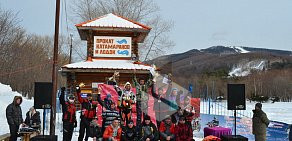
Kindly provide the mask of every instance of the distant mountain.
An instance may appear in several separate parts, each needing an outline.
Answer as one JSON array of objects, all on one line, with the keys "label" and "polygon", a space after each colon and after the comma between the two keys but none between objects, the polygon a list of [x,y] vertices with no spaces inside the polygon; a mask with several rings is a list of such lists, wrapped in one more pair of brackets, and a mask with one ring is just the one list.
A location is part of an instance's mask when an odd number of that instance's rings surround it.
[{"label": "distant mountain", "polygon": [[292,51],[277,50],[273,49],[257,48],[237,46],[214,46],[208,48],[199,50],[195,49],[182,53],[162,56],[146,62],[149,63],[154,63],[160,68],[162,73],[172,73],[176,76],[187,77],[192,76],[192,74],[199,74],[220,75],[228,77],[237,76],[244,76],[248,75],[255,70],[259,70],[259,71],[276,68],[292,68]]},{"label": "distant mountain", "polygon": [[239,46],[215,46],[205,49],[201,49],[200,51],[208,53],[217,54],[232,54],[249,53],[267,53],[277,55],[292,55],[292,53],[291,51],[279,50],[272,49],[258,48],[247,47]]}]

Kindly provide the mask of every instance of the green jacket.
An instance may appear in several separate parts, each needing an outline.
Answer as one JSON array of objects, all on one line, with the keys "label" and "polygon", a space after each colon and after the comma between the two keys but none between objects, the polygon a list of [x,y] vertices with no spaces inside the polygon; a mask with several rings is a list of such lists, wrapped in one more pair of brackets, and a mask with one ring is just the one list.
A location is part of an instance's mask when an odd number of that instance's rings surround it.
[{"label": "green jacket", "polygon": [[267,131],[266,129],[268,126],[270,122],[268,118],[267,117],[266,113],[261,110],[253,110],[254,114],[253,113],[252,124],[252,130],[253,128],[252,133],[255,135],[266,135],[266,131]]},{"label": "green jacket", "polygon": [[133,83],[136,89],[136,95],[137,101],[148,101],[149,99],[148,92],[149,94],[148,89],[152,84],[152,78],[151,74],[150,77],[144,85],[140,85],[138,81],[137,80],[136,75],[134,75],[133,78]]}]

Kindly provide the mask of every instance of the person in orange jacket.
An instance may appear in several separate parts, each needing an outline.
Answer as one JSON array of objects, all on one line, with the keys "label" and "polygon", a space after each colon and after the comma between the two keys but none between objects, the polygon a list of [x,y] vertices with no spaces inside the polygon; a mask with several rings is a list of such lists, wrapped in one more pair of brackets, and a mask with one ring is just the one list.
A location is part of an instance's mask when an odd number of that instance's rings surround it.
[{"label": "person in orange jacket", "polygon": [[111,125],[106,128],[103,134],[103,139],[106,141],[119,141],[121,140],[122,128],[120,128],[119,123],[119,119],[117,118],[115,119],[114,119]]}]

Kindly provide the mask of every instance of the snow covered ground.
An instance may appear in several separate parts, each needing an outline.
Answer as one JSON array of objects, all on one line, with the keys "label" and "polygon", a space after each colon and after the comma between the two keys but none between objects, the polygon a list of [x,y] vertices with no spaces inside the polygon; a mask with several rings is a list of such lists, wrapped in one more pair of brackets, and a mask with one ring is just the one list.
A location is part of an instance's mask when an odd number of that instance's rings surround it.
[{"label": "snow covered ground", "polygon": [[[267,115],[270,120],[282,122],[289,124],[292,124],[292,102],[278,102],[274,103],[269,102],[265,103],[262,103],[263,106],[262,107],[263,111],[266,112]],[[227,101],[225,100],[221,102],[211,102],[210,104],[210,114],[217,115],[224,115],[233,116],[233,111],[231,110],[227,110]],[[246,116],[244,117],[249,117],[251,118],[253,113],[252,112],[256,103],[247,101],[246,104],[246,110],[237,112],[241,114]],[[208,101],[201,101],[200,112],[206,114],[208,114],[209,112],[209,105]],[[237,115],[240,117],[241,117],[241,115]]]},{"label": "snow covered ground", "polygon": [[[292,124],[292,103],[279,102],[277,103],[263,103],[263,110],[266,112],[269,119],[275,121],[280,121],[285,123]],[[19,95],[21,95],[18,93],[11,90],[10,86],[6,85],[0,83],[0,107],[1,105],[0,112],[2,113],[0,116],[0,135],[2,134],[9,133],[9,128],[6,119],[5,111],[8,104],[10,104],[13,100],[14,96]],[[56,133],[58,136],[58,140],[62,140],[62,123],[61,118],[62,120],[62,114],[58,113],[56,117]],[[24,99],[22,105],[21,105],[23,113],[23,118],[25,118],[25,114],[33,104],[33,100],[29,100],[25,98]],[[211,114],[216,114],[216,113],[212,113],[216,107],[217,109],[217,115],[222,113],[228,116],[228,112],[223,110],[227,108],[221,108],[221,109],[213,105],[217,105],[215,103],[211,103]],[[201,105],[201,113],[208,113],[209,108],[207,108],[208,102],[203,102],[202,100]],[[255,103],[253,102],[247,102],[247,109],[245,112],[249,115],[251,114],[247,112],[251,112],[254,107]],[[77,127],[73,135],[73,141],[77,141],[79,127]],[[195,137],[196,141],[201,140],[203,138],[201,134],[195,134]],[[223,101],[219,103],[222,105],[227,105],[227,101]],[[46,129],[48,129],[49,121],[48,119],[46,122]],[[39,110],[42,116],[43,111]],[[46,130],[46,134],[48,134],[48,130]],[[230,112],[232,117],[232,113],[232,112],[228,111]],[[77,117],[79,117],[78,114]],[[80,121],[79,119],[78,122]]]}]

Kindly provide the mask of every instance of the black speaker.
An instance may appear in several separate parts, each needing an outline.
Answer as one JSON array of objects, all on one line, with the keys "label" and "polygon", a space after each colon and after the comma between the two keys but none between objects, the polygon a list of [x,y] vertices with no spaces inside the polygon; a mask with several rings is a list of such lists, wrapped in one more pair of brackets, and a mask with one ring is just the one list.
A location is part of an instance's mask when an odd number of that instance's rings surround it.
[{"label": "black speaker", "polygon": [[227,88],[228,94],[228,100],[227,98],[228,104],[228,110],[246,110],[246,106],[245,91],[245,84],[228,84]]},{"label": "black speaker", "polygon": [[48,82],[35,82],[34,99],[34,108],[37,109],[49,109],[51,108],[52,100],[52,89],[53,87],[52,83]]},{"label": "black speaker", "polygon": [[222,135],[221,138],[222,141],[248,141],[248,138],[244,137],[240,135]]},{"label": "black speaker", "polygon": [[29,140],[32,141],[57,141],[58,139],[56,135],[39,135],[34,137],[33,137]]}]

